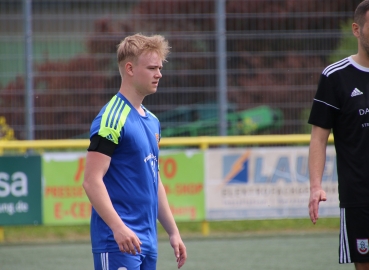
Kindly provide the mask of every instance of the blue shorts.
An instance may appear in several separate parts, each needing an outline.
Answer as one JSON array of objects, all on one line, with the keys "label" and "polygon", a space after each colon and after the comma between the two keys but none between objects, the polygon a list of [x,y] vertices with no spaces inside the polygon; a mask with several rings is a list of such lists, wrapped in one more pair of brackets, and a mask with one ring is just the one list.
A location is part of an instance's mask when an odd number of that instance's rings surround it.
[{"label": "blue shorts", "polygon": [[133,255],[125,253],[119,252],[111,252],[109,253],[93,253],[94,265],[94,270],[156,270],[157,255],[147,255],[139,254]]}]

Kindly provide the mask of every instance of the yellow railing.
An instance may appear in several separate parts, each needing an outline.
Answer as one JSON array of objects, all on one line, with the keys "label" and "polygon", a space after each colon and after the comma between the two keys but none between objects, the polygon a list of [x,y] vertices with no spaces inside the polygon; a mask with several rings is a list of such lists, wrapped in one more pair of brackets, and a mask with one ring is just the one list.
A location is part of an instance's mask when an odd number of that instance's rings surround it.
[{"label": "yellow railing", "polygon": [[[310,141],[310,134],[299,134],[295,135],[259,135],[237,136],[212,136],[190,137],[180,137],[162,138],[159,146],[196,146],[203,150],[215,145],[268,145],[291,144],[308,144]],[[9,149],[24,151],[28,149],[59,149],[64,148],[86,149],[89,144],[89,139],[75,139],[73,140],[35,140],[29,141],[25,140],[5,141],[0,141],[0,154]],[[333,135],[331,134],[328,140],[329,144],[333,142]]]}]

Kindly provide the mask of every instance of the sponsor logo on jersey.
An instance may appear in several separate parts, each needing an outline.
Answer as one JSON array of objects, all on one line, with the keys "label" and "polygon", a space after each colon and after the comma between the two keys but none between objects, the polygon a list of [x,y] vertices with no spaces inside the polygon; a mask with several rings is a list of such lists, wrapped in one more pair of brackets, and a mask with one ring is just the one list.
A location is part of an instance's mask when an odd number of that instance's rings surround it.
[{"label": "sponsor logo on jersey", "polygon": [[364,108],[366,109],[359,109],[359,114],[360,116],[365,115],[369,113],[369,108]]},{"label": "sponsor logo on jersey", "polygon": [[157,163],[157,158],[154,154],[150,153],[144,160],[145,163],[149,163],[150,164],[154,179],[154,183],[156,180],[155,180],[156,178],[156,170],[155,166]]},{"label": "sponsor logo on jersey", "polygon": [[359,89],[355,88],[352,92],[351,95],[351,97],[354,97],[359,95],[363,95],[363,91],[362,93]]},{"label": "sponsor logo on jersey", "polygon": [[356,240],[357,244],[357,249],[360,254],[364,255],[368,253],[369,252],[368,243],[368,239],[358,239]]}]

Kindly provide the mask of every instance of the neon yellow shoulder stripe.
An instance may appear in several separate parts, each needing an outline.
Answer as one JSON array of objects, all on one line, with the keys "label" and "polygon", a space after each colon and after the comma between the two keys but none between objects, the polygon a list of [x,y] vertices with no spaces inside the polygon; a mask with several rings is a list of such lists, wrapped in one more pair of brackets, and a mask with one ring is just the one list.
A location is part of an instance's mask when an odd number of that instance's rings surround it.
[{"label": "neon yellow shoulder stripe", "polygon": [[131,109],[127,104],[125,104],[124,100],[114,96],[110,101],[107,106],[103,114],[101,119],[100,128],[98,133],[99,135],[112,141],[116,144],[118,144],[118,138],[119,140],[121,130],[125,123],[129,113]]}]

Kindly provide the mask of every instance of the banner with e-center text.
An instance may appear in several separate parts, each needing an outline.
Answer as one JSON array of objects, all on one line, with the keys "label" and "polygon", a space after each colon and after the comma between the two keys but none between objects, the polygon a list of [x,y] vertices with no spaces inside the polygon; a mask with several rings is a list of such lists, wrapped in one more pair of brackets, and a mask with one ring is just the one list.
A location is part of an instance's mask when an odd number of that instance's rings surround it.
[{"label": "banner with e-center text", "polygon": [[49,225],[63,225],[86,224],[90,223],[91,206],[82,186],[84,174],[84,169],[86,153],[69,153],[63,152],[65,153],[47,153],[43,154],[42,162],[44,183],[43,192],[43,216],[44,224]]},{"label": "banner with e-center text", "polygon": [[[90,222],[91,206],[82,186],[84,174],[84,169],[86,153],[61,153],[45,153],[43,156],[43,173],[44,179],[43,198],[43,214],[44,224],[51,225],[76,224],[84,224]],[[204,175],[204,156],[202,151],[195,150],[191,151],[180,151],[162,150],[160,159],[159,159],[161,179],[166,191],[170,208],[176,220],[186,221],[203,220],[205,216],[203,183]]]}]

